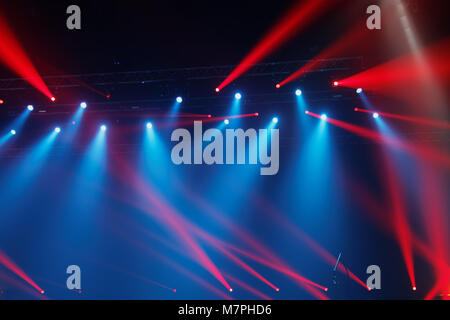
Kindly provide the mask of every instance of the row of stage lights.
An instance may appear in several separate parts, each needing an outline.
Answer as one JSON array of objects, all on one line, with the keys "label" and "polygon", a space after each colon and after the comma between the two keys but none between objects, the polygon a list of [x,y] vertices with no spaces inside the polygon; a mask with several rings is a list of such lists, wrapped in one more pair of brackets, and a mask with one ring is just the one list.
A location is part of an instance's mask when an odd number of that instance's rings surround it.
[{"label": "row of stage lights", "polygon": [[[234,96],[236,100],[240,100],[242,98],[242,94],[240,92],[236,92]],[[302,95],[302,91],[300,89],[296,89],[294,93],[298,96]],[[179,95],[176,99],[177,104],[178,103],[182,103],[183,102],[183,98],[180,96]],[[337,87],[341,84],[337,81],[333,81],[332,85],[335,87]],[[363,92],[363,89],[361,88],[357,88],[355,92],[359,94]],[[53,96],[49,99],[53,102],[57,101],[55,100],[57,99]],[[0,100],[0,104],[3,104],[5,101],[1,99]],[[221,91],[219,90],[221,89],[217,88],[215,90],[217,93]],[[109,99],[112,96],[108,94],[106,97]],[[277,83],[276,88],[280,88],[280,84],[278,84]],[[34,107],[30,105],[31,109],[32,108]]]},{"label": "row of stage lights", "polygon": [[[243,97],[242,93],[236,92],[234,96],[235,100],[241,100]],[[302,96],[302,90],[296,88],[295,93],[296,96]],[[183,97],[179,96],[175,99],[178,104],[181,104],[183,101]],[[80,102],[80,108],[84,109],[88,106],[86,102]],[[146,129],[151,129],[154,125],[150,122],[146,122]],[[27,110],[31,112],[35,109],[33,105],[28,105]],[[373,118],[377,119],[380,115],[376,112],[372,113]],[[319,117],[323,120],[327,120],[327,114],[323,114]],[[279,121],[277,117],[273,117],[272,121],[275,125]],[[57,133],[61,133],[61,127],[57,127],[53,130]],[[16,135],[17,131],[14,129],[10,130],[10,135]],[[107,129],[106,125],[101,125],[100,128],[102,131],[106,131]],[[356,89],[356,93],[360,94],[363,92],[362,88]],[[231,122],[227,119],[223,121],[226,126]],[[339,85],[338,81],[333,82],[333,86],[337,86]],[[359,109],[355,107],[354,111],[358,111]],[[310,111],[305,111],[306,115]]]}]

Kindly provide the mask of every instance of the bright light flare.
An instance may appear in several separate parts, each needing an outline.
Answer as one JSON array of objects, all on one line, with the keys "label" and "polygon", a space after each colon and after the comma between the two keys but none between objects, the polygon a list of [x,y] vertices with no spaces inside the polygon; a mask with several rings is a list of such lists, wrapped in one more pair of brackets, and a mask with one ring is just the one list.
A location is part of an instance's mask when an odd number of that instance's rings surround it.
[{"label": "bright light flare", "polygon": [[148,128],[146,129],[151,129],[153,126],[151,122],[147,122],[146,126]]},{"label": "bright light flare", "polygon": [[236,93],[235,95],[235,99],[238,100],[240,100],[242,98],[242,94],[240,93]]},{"label": "bright light flare", "polygon": [[299,89],[298,88],[295,92],[296,96],[301,96],[302,95],[302,91]]},{"label": "bright light flare", "polygon": [[100,128],[102,131],[106,131],[107,130],[107,126],[105,125],[101,125]]},{"label": "bright light flare", "polygon": [[363,92],[363,89],[361,88],[357,88],[356,91],[357,94],[359,94]]},{"label": "bright light flare", "polygon": [[276,124],[276,122],[277,124],[279,120],[278,117],[274,117],[272,120],[272,122]]},{"label": "bright light flare", "polygon": [[325,114],[323,114],[320,116],[321,120],[327,120],[327,115]]},{"label": "bright light flare", "polygon": [[176,98],[176,102],[180,104],[181,103],[183,102],[183,98],[180,96]]},{"label": "bright light flare", "polygon": [[86,102],[82,102],[81,101],[80,106],[82,109],[86,109],[87,107],[87,103]]},{"label": "bright light flare", "polygon": [[53,130],[57,133],[60,133],[61,132],[61,128],[59,127],[57,127]]},{"label": "bright light flare", "polygon": [[27,110],[32,111],[34,110],[34,106],[32,105],[28,105],[27,108]]},{"label": "bright light flare", "polygon": [[374,112],[372,116],[374,116],[372,117],[376,119],[379,118],[379,114],[376,112],[375,113]]},{"label": "bright light flare", "polygon": [[225,125],[228,125],[229,124],[229,120],[227,119],[225,119],[224,122]]},{"label": "bright light flare", "polygon": [[15,131],[14,129],[10,131],[11,136],[12,135],[16,135],[16,129]]}]

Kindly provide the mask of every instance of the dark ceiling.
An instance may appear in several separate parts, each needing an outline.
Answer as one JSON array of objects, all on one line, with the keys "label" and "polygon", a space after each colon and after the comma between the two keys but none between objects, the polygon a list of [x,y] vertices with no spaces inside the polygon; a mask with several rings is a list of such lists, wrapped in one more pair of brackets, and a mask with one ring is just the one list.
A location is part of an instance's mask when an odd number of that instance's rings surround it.
[{"label": "dark ceiling", "polygon": [[[285,12],[289,10],[296,1],[279,0],[275,1],[234,0],[226,1],[147,1],[101,0],[79,1],[20,0],[2,1],[0,7],[17,36],[42,74],[69,73],[82,73],[145,69],[230,64],[237,64]],[[358,19],[363,18],[366,5],[381,1],[353,0],[340,0],[330,12],[316,20],[307,28],[266,59],[266,61],[309,59],[343,33]],[[428,35],[442,29],[443,12],[426,1],[408,0],[411,13],[425,18],[424,23],[418,21],[420,29]],[[72,4],[78,4],[82,11],[82,31],[69,31],[66,27],[66,8]],[[0,68],[0,77],[12,76],[7,70]]]}]

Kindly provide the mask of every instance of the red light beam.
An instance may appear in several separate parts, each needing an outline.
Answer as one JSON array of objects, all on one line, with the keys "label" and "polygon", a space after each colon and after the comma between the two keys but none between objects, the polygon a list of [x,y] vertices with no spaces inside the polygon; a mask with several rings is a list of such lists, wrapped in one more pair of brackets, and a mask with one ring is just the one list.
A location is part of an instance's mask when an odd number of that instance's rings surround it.
[{"label": "red light beam", "polygon": [[449,122],[434,120],[408,116],[390,113],[384,112],[375,111],[359,108],[355,108],[355,111],[359,112],[372,113],[370,114],[378,113],[380,116],[385,117],[416,123],[446,129],[450,129],[450,124]]},{"label": "red light beam", "polygon": [[308,0],[304,1],[299,1],[262,39],[219,86],[215,89],[217,93],[244,73],[254,65],[269,55],[303,28],[315,18],[321,14],[327,9],[331,7],[331,5],[338,0]]},{"label": "red light beam", "polygon": [[9,27],[5,19],[0,14],[0,60],[8,67],[17,74],[24,79],[50,99],[52,99],[53,95],[49,90],[29,58]]},{"label": "red light beam", "polygon": [[23,270],[19,267],[4,253],[0,250],[0,264],[4,265],[4,266],[22,279],[38,291],[39,293],[44,294],[44,290],[39,287]]},{"label": "red light beam", "polygon": [[[384,136],[380,133],[363,127],[328,117],[324,120],[336,126],[365,138],[381,143],[385,143],[414,155],[417,155],[423,158],[441,165],[447,168],[450,168],[450,155],[444,152],[436,150],[426,146],[421,145],[421,146],[414,145],[405,141],[391,137]],[[309,111],[305,111],[306,114],[317,118],[321,119],[321,116]]]}]

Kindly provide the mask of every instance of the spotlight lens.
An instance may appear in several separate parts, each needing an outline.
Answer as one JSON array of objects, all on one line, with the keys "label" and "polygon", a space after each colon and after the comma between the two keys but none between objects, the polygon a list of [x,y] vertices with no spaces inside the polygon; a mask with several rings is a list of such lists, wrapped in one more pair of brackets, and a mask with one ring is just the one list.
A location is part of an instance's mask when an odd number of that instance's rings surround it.
[{"label": "spotlight lens", "polygon": [[107,128],[106,125],[101,125],[101,127],[100,127],[102,131],[106,131]]},{"label": "spotlight lens", "polygon": [[379,114],[377,113],[373,113],[373,118],[375,118],[375,119],[379,117]]},{"label": "spotlight lens", "polygon": [[33,105],[28,105],[27,108],[29,111],[33,111],[34,109]]},{"label": "spotlight lens", "polygon": [[273,123],[278,123],[278,118],[276,117],[275,116],[272,120]]},{"label": "spotlight lens", "polygon": [[280,88],[282,86],[280,84],[276,84],[276,88]]},{"label": "spotlight lens", "polygon": [[51,101],[55,102],[56,100],[57,99],[53,96],[52,98],[51,96]]},{"label": "spotlight lens", "polygon": [[16,132],[15,130],[11,130],[10,132],[13,136],[14,134],[15,136]]},{"label": "spotlight lens", "polygon": [[146,125],[147,128],[150,129],[152,128],[152,123],[150,122],[149,121]]},{"label": "spotlight lens", "polygon": [[327,119],[327,115],[326,114],[322,114],[320,118],[323,120],[326,120]]},{"label": "spotlight lens", "polygon": [[57,133],[61,132],[61,128],[59,127],[57,127],[53,130]]},{"label": "spotlight lens", "polygon": [[236,93],[235,95],[235,99],[240,100],[242,97],[241,93]]},{"label": "spotlight lens", "polygon": [[81,108],[86,109],[87,107],[87,103],[86,102],[82,102],[80,105]]},{"label": "spotlight lens", "polygon": [[362,88],[358,88],[356,91],[356,93],[360,94],[361,92],[362,94],[363,89]]},{"label": "spotlight lens", "polygon": [[177,97],[176,99],[177,103],[182,103],[183,100],[182,97]]},{"label": "spotlight lens", "polygon": [[339,82],[338,81],[334,81],[333,84],[333,86],[337,87],[339,84]]},{"label": "spotlight lens", "polygon": [[295,92],[296,95],[299,96],[303,93],[302,92],[300,89],[297,89]]},{"label": "spotlight lens", "polygon": [[220,90],[219,88],[216,88],[215,91],[216,92],[218,93]]},{"label": "spotlight lens", "polygon": [[224,124],[228,125],[229,124],[229,120],[227,119],[225,119],[224,122]]}]

